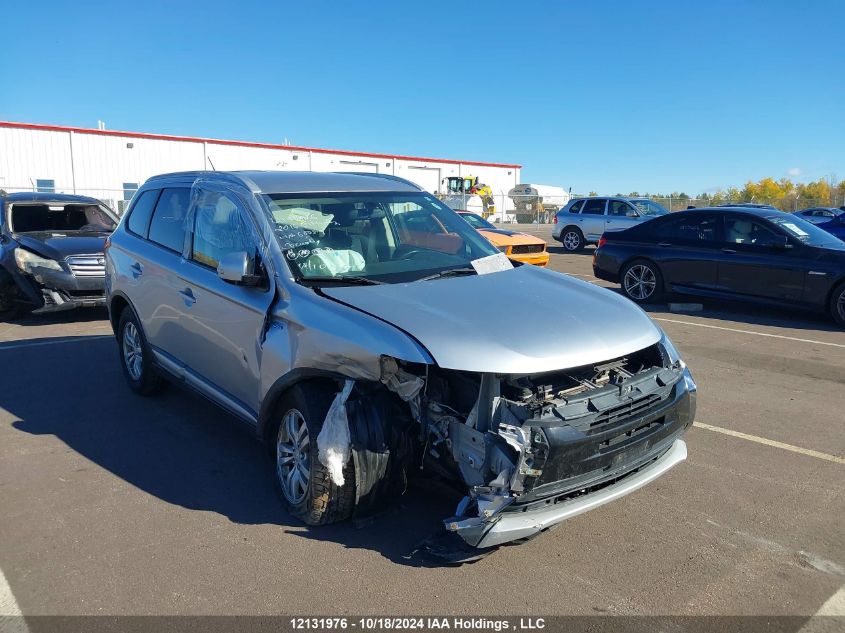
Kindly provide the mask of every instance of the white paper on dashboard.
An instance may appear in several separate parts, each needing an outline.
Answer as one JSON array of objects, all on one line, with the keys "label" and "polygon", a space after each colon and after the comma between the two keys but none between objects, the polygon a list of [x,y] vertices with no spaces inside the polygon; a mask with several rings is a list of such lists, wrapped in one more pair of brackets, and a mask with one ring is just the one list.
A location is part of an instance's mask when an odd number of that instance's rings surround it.
[{"label": "white paper on dashboard", "polygon": [[503,271],[514,268],[509,259],[502,253],[498,253],[493,255],[488,256],[474,260],[471,263],[477,274],[480,275]]}]

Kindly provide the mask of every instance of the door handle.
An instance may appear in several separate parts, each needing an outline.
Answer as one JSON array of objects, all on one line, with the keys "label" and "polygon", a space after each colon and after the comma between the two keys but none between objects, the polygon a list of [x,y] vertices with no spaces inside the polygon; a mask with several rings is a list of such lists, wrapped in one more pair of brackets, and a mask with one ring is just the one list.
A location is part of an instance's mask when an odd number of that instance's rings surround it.
[{"label": "door handle", "polygon": [[130,270],[133,278],[137,279],[141,275],[143,271],[143,267],[140,263],[136,262],[130,266]]},{"label": "door handle", "polygon": [[722,252],[728,254],[735,254],[736,252],[736,250],[734,249],[722,248]]},{"label": "door handle", "polygon": [[183,290],[179,291],[179,293],[185,303],[186,307],[191,307],[196,301],[196,299],[192,292],[191,288],[186,288]]},{"label": "door handle", "polygon": [[672,246],[672,244],[668,242],[662,242],[657,245],[663,248]]}]

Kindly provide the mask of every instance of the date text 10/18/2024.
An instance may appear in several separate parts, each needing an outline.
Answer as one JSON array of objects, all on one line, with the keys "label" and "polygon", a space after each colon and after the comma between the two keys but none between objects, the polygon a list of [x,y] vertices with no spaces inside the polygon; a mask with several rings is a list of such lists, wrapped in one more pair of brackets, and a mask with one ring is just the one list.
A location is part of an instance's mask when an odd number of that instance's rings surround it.
[{"label": "date text 10/18/2024", "polygon": [[521,617],[512,619],[499,619],[475,617],[396,617],[374,616],[353,618],[343,617],[295,617],[290,619],[291,629],[296,630],[327,631],[356,629],[364,631],[373,631],[394,630],[405,631],[418,630],[422,631],[435,630],[479,631],[532,630],[541,630],[545,628],[545,618]]}]

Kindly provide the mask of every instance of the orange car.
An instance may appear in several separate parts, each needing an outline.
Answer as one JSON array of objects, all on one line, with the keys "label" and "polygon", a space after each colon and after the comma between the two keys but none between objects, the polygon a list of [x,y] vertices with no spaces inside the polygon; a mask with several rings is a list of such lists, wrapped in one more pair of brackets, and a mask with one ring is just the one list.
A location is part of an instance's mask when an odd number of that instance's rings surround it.
[{"label": "orange car", "polygon": [[482,235],[509,258],[518,261],[543,267],[548,266],[549,258],[545,241],[539,238],[522,233],[500,229],[476,214],[464,211],[456,212]]}]

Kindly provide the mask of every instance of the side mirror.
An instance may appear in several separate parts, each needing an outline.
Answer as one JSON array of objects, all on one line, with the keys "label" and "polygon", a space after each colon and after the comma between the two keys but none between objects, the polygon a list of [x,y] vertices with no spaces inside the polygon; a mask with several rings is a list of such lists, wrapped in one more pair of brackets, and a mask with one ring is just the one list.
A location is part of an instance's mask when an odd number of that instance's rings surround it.
[{"label": "side mirror", "polygon": [[255,286],[260,284],[262,280],[262,276],[254,274],[254,260],[250,258],[246,252],[241,251],[239,252],[234,252],[224,255],[218,264],[217,271],[219,277],[223,280],[234,285]]},{"label": "side mirror", "polygon": [[641,215],[637,212],[632,210],[626,212],[626,216],[628,217],[635,218],[640,216]]},{"label": "side mirror", "polygon": [[778,249],[783,249],[785,250],[793,248],[793,246],[788,236],[783,235],[781,241],[776,242],[773,246]]}]

